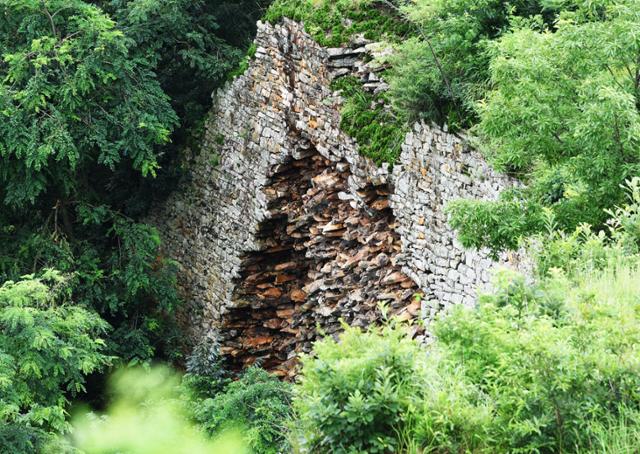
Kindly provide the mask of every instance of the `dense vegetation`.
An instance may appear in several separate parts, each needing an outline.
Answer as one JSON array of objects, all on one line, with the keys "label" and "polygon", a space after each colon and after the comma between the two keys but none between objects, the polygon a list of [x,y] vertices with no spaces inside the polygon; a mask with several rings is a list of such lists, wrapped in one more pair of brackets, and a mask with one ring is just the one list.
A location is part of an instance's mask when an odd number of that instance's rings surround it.
[{"label": "dense vegetation", "polygon": [[[0,452],[172,453],[179,452],[592,452],[633,453],[640,444],[640,271],[640,3],[634,0],[274,0],[145,0],[0,0],[0,341]],[[456,308],[435,322],[433,340],[426,348],[407,337],[407,327],[394,320],[366,331],[346,327],[339,339],[325,338],[302,361],[300,380],[291,386],[254,367],[237,376],[226,370],[214,343],[189,348],[181,344],[174,316],[181,303],[175,288],[176,264],[160,254],[160,235],[143,221],[153,202],[166,196],[187,169],[182,166],[197,150],[198,137],[212,90],[246,68],[255,21],[262,15],[272,23],[286,17],[304,21],[307,31],[324,46],[340,46],[359,34],[394,47],[382,73],[391,90],[371,96],[352,78],[337,79],[334,88],[343,95],[342,126],[378,164],[396,162],[406,129],[415,120],[433,121],[454,130],[466,129],[496,169],[521,179],[524,186],[504,192],[496,202],[458,201],[450,205],[451,222],[466,247],[489,246],[494,252],[526,246],[537,263],[533,282],[513,273],[497,274],[494,292],[481,296],[477,308]],[[171,363],[184,373],[151,365],[155,362]]]},{"label": "dense vegetation", "polygon": [[434,328],[435,340],[424,352],[397,323],[363,332],[348,327],[338,342],[329,338],[316,345],[315,356],[303,360],[303,374],[294,403],[300,421],[294,434],[303,438],[313,452],[347,452],[352,445],[368,452],[410,451],[437,452],[597,452],[630,453],[637,449],[640,432],[640,357],[637,352],[640,335],[639,315],[640,288],[639,261],[640,177],[630,182],[631,202],[612,213],[610,237],[583,227],[569,234],[552,229],[533,240],[530,249],[536,260],[537,282],[527,283],[522,275],[506,271],[496,276],[496,291],[482,296],[476,309],[459,306],[440,317]]},{"label": "dense vegetation", "polygon": [[148,363],[155,359],[179,360],[183,353],[173,315],[180,302],[175,290],[175,266],[159,254],[160,238],[153,228],[141,222],[154,196],[163,198],[182,171],[180,163],[189,157],[212,92],[241,61],[265,2],[184,0],[87,1],[79,0],[4,0],[0,2],[0,248],[1,315],[0,354],[0,444],[3,452],[29,452],[39,450],[50,434],[65,432],[69,399],[78,398],[101,404],[102,374],[110,367]]},{"label": "dense vegetation", "polygon": [[[511,5],[498,22],[502,25],[487,27],[481,14],[490,10],[482,5],[501,2],[477,2],[481,7],[461,16],[468,18],[478,11],[478,33],[462,32],[471,47],[466,55],[456,58],[450,70],[447,60],[441,62],[450,83],[462,84],[465,89],[453,91],[465,97],[463,101],[447,104],[447,109],[466,119],[477,139],[477,143],[497,169],[516,176],[527,185],[525,189],[507,192],[495,203],[460,202],[451,207],[453,225],[461,230],[461,239],[466,246],[490,246],[493,250],[515,249],[519,238],[543,230],[543,209],[553,210],[558,226],[571,230],[584,221],[600,227],[606,219],[605,210],[623,202],[624,197],[620,187],[628,177],[638,175],[639,105],[639,56],[638,25],[640,21],[640,5],[636,1],[613,0],[593,2],[572,1],[558,2],[542,1]],[[440,105],[431,98],[423,98],[424,90],[412,93],[408,79],[402,76],[403,61],[415,66],[417,49],[407,42],[406,54],[398,56],[398,75],[393,85],[399,105]],[[441,21],[429,7],[419,8],[423,1],[408,9],[410,17],[421,22]],[[454,10],[447,8],[445,21],[441,24],[447,32],[444,42],[459,50],[465,48],[455,42],[461,38],[446,23],[455,19]],[[473,115],[466,115],[467,107],[460,111],[457,106],[473,106]],[[459,3],[475,2],[440,2],[452,8]],[[444,54],[448,60],[454,53],[447,50]],[[438,44],[438,34],[430,39]],[[428,78],[423,83],[433,87]]]},{"label": "dense vegetation", "polygon": [[[90,453],[121,451],[146,453],[165,452],[311,452],[525,452],[634,453],[640,436],[640,357],[637,353],[640,336],[640,236],[640,177],[629,183],[631,200],[612,214],[610,236],[583,227],[569,234],[552,228],[532,241],[529,248],[536,261],[536,281],[530,282],[517,273],[505,271],[495,276],[495,291],[482,295],[476,308],[459,307],[439,317],[433,328],[434,340],[427,347],[410,338],[411,327],[392,319],[384,325],[363,330],[346,326],[338,340],[328,337],[316,343],[313,354],[303,358],[300,380],[292,386],[277,380],[258,368],[250,368],[237,380],[231,380],[217,357],[215,345],[197,350],[190,362],[189,372],[181,378],[166,368],[121,372],[112,380],[111,403],[102,416],[82,411],[73,419],[72,438],[49,440],[49,446],[61,453],[76,447]],[[88,345],[90,359],[100,357]]]}]

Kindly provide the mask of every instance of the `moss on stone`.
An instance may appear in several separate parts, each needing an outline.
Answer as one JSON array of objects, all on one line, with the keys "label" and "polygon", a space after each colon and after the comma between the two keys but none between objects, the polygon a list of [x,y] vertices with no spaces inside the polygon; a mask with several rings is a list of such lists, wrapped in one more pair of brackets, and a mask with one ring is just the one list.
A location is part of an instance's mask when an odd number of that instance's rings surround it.
[{"label": "moss on stone", "polygon": [[401,145],[409,128],[403,118],[398,118],[388,106],[383,94],[379,95],[373,95],[366,92],[357,78],[352,76],[348,76],[336,80],[332,85],[333,89],[340,90],[345,101],[341,111],[341,128],[358,142],[360,153],[370,158],[379,165],[386,162],[392,165],[397,162],[401,152]]},{"label": "moss on stone", "polygon": [[[377,0],[275,0],[263,19],[273,24],[285,17],[303,23],[306,31],[320,44],[326,47],[337,47],[347,44],[356,35],[362,34],[368,40],[375,41],[398,42],[413,34],[412,26],[402,19],[393,6],[395,0],[384,2]],[[362,87],[362,82],[352,76],[340,78],[334,82],[333,88],[341,91],[345,102],[341,111],[341,129],[357,140],[361,154],[372,159],[379,165],[386,162],[392,165],[399,159],[401,145],[408,130],[406,122],[391,110],[384,94],[374,95],[366,92]]]},{"label": "moss on stone", "polygon": [[324,46],[335,47],[345,44],[356,34],[364,34],[365,38],[377,41],[383,40],[392,41],[398,41],[411,32],[411,26],[401,19],[394,9],[390,7],[394,2],[387,3],[376,0],[275,0],[263,18],[273,24],[285,17],[304,23],[306,31],[319,43]]}]

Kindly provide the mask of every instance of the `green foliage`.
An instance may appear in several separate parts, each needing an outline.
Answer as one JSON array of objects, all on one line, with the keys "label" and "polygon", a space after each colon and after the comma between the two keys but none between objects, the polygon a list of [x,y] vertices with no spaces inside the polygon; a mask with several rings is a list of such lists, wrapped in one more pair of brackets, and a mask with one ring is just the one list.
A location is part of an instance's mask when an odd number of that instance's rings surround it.
[{"label": "green foliage", "polygon": [[[604,209],[621,203],[625,196],[619,185],[640,171],[638,153],[640,133],[639,98],[640,91],[637,76],[639,7],[637,2],[614,1],[600,3],[595,14],[580,10],[562,13],[553,33],[522,27],[504,35],[492,48],[490,70],[492,89],[479,107],[480,121],[477,130],[487,155],[498,169],[520,175],[529,188],[522,195],[524,204],[536,204],[550,208],[559,227],[570,231],[583,221],[600,227],[606,219]],[[479,237],[488,233],[470,223],[464,227],[469,231],[477,230]]]},{"label": "green foliage", "polygon": [[121,452],[136,454],[183,454],[202,453],[241,454],[247,452],[237,433],[226,433],[213,440],[206,437],[198,427],[191,423],[179,399],[179,377],[167,368],[155,368],[151,370],[133,369],[123,370],[114,376],[111,381],[113,399],[104,415],[87,412],[74,416],[73,444],[83,452],[90,454]]},{"label": "green foliage", "polygon": [[[108,0],[91,2],[78,0],[9,0],[0,3],[0,54],[0,177],[0,282],[49,267],[73,274],[73,299],[79,303],[96,309],[114,328],[107,343],[110,351],[126,362],[148,361],[158,354],[173,357],[178,355],[176,330],[171,316],[178,302],[175,290],[175,265],[161,256],[158,232],[137,221],[145,214],[151,200],[168,192],[181,170],[176,164],[181,149],[190,139],[189,129],[196,126],[210,104],[210,93],[239,62],[265,3],[242,0],[229,2],[137,0]],[[220,17],[227,21],[221,27],[216,20]],[[179,122],[183,128],[172,133]]]},{"label": "green foliage", "polygon": [[399,118],[386,106],[381,96],[375,96],[365,92],[360,81],[350,75],[339,79],[333,83],[333,88],[340,91],[345,100],[341,110],[341,129],[357,140],[360,153],[370,158],[379,165],[386,162],[392,164],[396,162],[400,155],[401,147],[408,129],[403,121]]},{"label": "green foliage", "polygon": [[250,447],[252,452],[260,454],[274,454],[288,451],[287,434],[287,424],[291,416],[290,405],[290,385],[277,379],[258,367],[251,367],[236,381],[229,382],[223,390],[209,398],[202,400],[192,400],[190,405],[194,418],[203,430],[209,434],[215,436],[235,428],[243,434],[243,441]]},{"label": "green foliage", "polygon": [[65,417],[69,399],[84,391],[85,377],[109,364],[110,358],[104,354],[105,342],[100,338],[109,327],[96,313],[74,304],[70,298],[69,280],[56,271],[47,270],[40,277],[28,276],[17,282],[7,281],[0,288],[0,427],[0,440],[4,452],[21,452],[38,450],[54,433],[66,431],[68,427]]},{"label": "green foliage", "polygon": [[177,119],[166,96],[153,76],[149,64],[129,58],[129,41],[112,20],[98,8],[80,0],[52,0],[45,2],[14,0],[0,4],[0,13],[5,19],[0,26],[0,52],[4,64],[0,65],[0,110],[3,119],[0,123],[0,145],[2,197],[7,205],[21,206],[31,203],[53,186],[65,197],[74,192],[77,182],[76,173],[96,164],[112,169],[124,159],[144,175],[155,175],[158,165],[154,146],[167,142]]},{"label": "green foliage", "polygon": [[64,233],[64,222],[58,223],[58,209],[42,224],[39,231],[33,231],[30,226],[21,228],[15,227],[10,235],[0,239],[4,256],[0,263],[0,279],[12,279],[17,272],[32,271],[48,267],[54,267],[74,276],[71,285],[74,300],[85,307],[92,307],[115,328],[107,336],[108,353],[119,357],[122,361],[135,363],[149,361],[157,354],[175,355],[175,345],[178,334],[171,315],[179,302],[175,287],[175,264],[159,254],[160,241],[157,231],[149,226],[135,222],[104,206],[79,205],[73,216],[79,221],[73,228],[71,241]]},{"label": "green foliage", "polygon": [[171,98],[173,107],[180,116],[183,131],[178,131],[178,140],[182,140],[186,131],[204,116],[210,104],[210,95],[215,88],[226,79],[228,73],[241,63],[243,52],[251,40],[256,20],[267,3],[263,0],[256,1],[238,0],[225,1],[185,0],[162,1],[158,0],[101,0],[101,5],[134,42],[131,48],[132,59],[145,61],[157,69],[158,79],[162,87]]},{"label": "green foliage", "polygon": [[396,13],[396,1],[385,2],[377,0],[275,0],[268,9],[264,17],[269,22],[274,23],[285,17],[298,21],[304,22],[306,31],[318,42],[324,46],[335,47],[345,44],[356,34],[363,34],[368,39],[379,41],[384,39],[394,41],[399,40],[409,32],[410,27],[401,21]]},{"label": "green foliage", "polygon": [[219,345],[216,340],[206,339],[195,346],[186,363],[187,371],[183,378],[183,383],[194,401],[200,400],[213,397],[223,391],[224,387],[228,384],[230,378],[230,374],[224,367],[224,359],[220,356]]},{"label": "green foliage", "polygon": [[594,232],[588,224],[582,224],[573,231],[568,233],[558,229],[551,212],[547,211],[546,232],[533,237],[529,241],[529,249],[536,261],[537,271],[540,276],[546,276],[554,269],[560,269],[567,274],[572,275],[604,269],[624,263],[628,265],[636,265],[640,248],[640,178],[636,177],[626,182],[626,187],[629,199],[627,204],[607,212],[611,217],[607,222],[607,231],[602,230]]},{"label": "green foliage", "polygon": [[638,424],[640,414],[636,411],[627,409],[622,407],[617,417],[612,416],[604,421],[592,424],[590,428],[591,438],[587,448],[577,451],[582,453],[617,454],[633,454],[637,449],[640,438],[640,427]]},{"label": "green foliage", "polygon": [[477,310],[459,308],[436,326],[436,333],[450,360],[464,365],[464,376],[488,396],[493,408],[493,416],[489,432],[495,448],[500,451],[506,450],[562,452],[590,445],[591,424],[600,424],[613,417],[625,406],[639,408],[640,364],[634,352],[640,340],[636,319],[639,289],[633,282],[639,278],[638,270],[626,268],[617,271],[585,276],[573,283],[558,275],[538,287],[528,287],[520,276],[498,275],[496,294],[483,297]]},{"label": "green foliage", "polygon": [[222,389],[216,380],[203,394],[203,386],[192,387],[196,383],[201,384],[208,377],[202,376],[194,382],[195,371],[184,377],[182,383],[176,373],[165,367],[154,367],[149,370],[132,368],[121,370],[112,377],[110,384],[112,400],[104,414],[99,415],[91,412],[82,412],[74,417],[72,436],[74,446],[89,454],[95,453],[127,452],[132,454],[157,453],[185,453],[201,452],[240,453],[244,452],[275,453],[287,451],[286,428],[290,415],[290,386],[256,367],[248,369],[239,380],[229,383]]},{"label": "green foliage", "polygon": [[425,118],[441,124],[446,122],[453,129],[470,126],[476,119],[474,103],[482,97],[487,88],[488,72],[490,57],[487,50],[492,40],[498,37],[508,29],[511,21],[531,17],[542,12],[543,8],[539,0],[518,0],[511,2],[496,0],[414,0],[406,4],[402,10],[407,20],[417,28],[418,32],[400,45],[392,59],[392,69],[387,77],[390,83],[390,96],[396,110],[405,113],[410,119]]},{"label": "green foliage", "polygon": [[252,44],[247,51],[245,55],[239,64],[237,68],[232,71],[228,74],[228,79],[232,79],[239,76],[243,74],[248,70],[249,64],[251,60],[255,55],[257,48],[255,44]]},{"label": "green foliage", "polygon": [[633,446],[639,425],[630,416],[640,409],[640,362],[636,353],[640,340],[639,318],[640,273],[636,267],[620,266],[570,278],[558,273],[536,285],[527,284],[522,276],[508,272],[498,273],[494,293],[482,296],[478,308],[457,307],[435,324],[436,341],[423,352],[419,345],[390,328],[363,333],[349,328],[339,341],[325,340],[316,344],[315,357],[305,358],[302,379],[296,390],[294,404],[299,418],[300,438],[305,452],[370,452],[395,450],[418,452],[595,452],[603,446]]},{"label": "green foliage", "polygon": [[243,442],[255,453],[274,453],[287,452],[290,448],[287,437],[288,433],[288,425],[291,419],[291,385],[280,381],[274,376],[255,366],[249,368],[235,381],[231,380],[231,374],[224,369],[222,359],[219,354],[219,345],[214,341],[208,340],[197,345],[187,363],[187,374],[183,377],[182,390],[188,412],[201,430],[214,437],[229,431],[237,430],[242,436]]},{"label": "green foliage", "polygon": [[[225,80],[228,71],[237,66],[255,30],[255,22],[268,2],[243,0],[216,1],[158,0],[0,0],[0,205],[0,282],[15,281],[26,274],[38,275],[48,267],[70,276],[65,287],[65,304],[56,309],[74,321],[84,314],[97,324],[113,328],[99,335],[105,340],[100,354],[112,356],[115,364],[149,364],[154,358],[181,359],[180,338],[173,315],[178,301],[175,282],[176,265],[161,255],[159,233],[140,221],[148,211],[150,202],[166,195],[181,174],[180,151],[189,144],[210,104],[210,93]],[[63,430],[65,400],[60,400],[54,424],[27,424],[0,427],[0,445],[34,446],[42,433]],[[54,357],[49,360],[53,382],[77,371],[71,355],[66,366]],[[77,396],[100,405],[100,377],[95,374],[88,381],[90,395]],[[0,375],[14,379],[16,365],[3,356],[0,362]],[[38,352],[28,338],[19,337],[25,358]],[[47,398],[46,389],[37,388],[30,397],[35,404]],[[76,374],[63,399],[78,395]],[[46,334],[48,327],[33,327],[33,338]],[[91,338],[88,327],[77,326],[78,335]],[[62,452],[62,445],[51,448],[52,452]],[[73,311],[66,301],[74,301]]]},{"label": "green foliage", "polygon": [[503,193],[501,199],[496,202],[487,202],[478,200],[462,199],[449,203],[446,210],[449,215],[449,225],[458,231],[458,237],[462,245],[467,248],[480,248],[487,245],[494,252],[509,249],[517,249],[521,237],[540,228],[543,222],[543,217],[541,208],[519,198],[516,194]]},{"label": "green foliage", "polygon": [[426,357],[418,345],[407,338],[403,329],[391,326],[380,329],[373,328],[365,332],[347,326],[337,342],[330,337],[315,343],[313,356],[307,356],[302,359],[302,376],[295,392],[294,407],[298,419],[295,424],[298,432],[294,434],[306,452],[384,452],[397,451],[407,447],[405,441],[400,439],[399,434],[409,434],[415,419],[415,408],[419,402]]}]

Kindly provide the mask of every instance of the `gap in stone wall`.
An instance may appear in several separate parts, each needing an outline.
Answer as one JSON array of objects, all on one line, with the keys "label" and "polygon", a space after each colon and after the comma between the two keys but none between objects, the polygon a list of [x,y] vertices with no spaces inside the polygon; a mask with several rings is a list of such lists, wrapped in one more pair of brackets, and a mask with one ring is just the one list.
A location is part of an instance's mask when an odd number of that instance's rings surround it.
[{"label": "gap in stone wall", "polygon": [[307,238],[292,232],[290,226],[303,221],[303,196],[311,186],[311,179],[319,160],[312,155],[298,160],[290,159],[279,167],[269,181],[264,191],[268,199],[269,219],[261,224],[256,237],[261,248],[242,257],[241,274],[232,298],[234,305],[223,322],[223,349],[233,369],[241,369],[258,361],[267,370],[282,369],[283,365],[292,363],[298,330],[295,324],[294,315],[300,308],[306,296],[302,290],[308,274],[309,261],[305,256],[306,251],[301,241]]},{"label": "gap in stone wall", "polygon": [[[183,308],[185,331],[194,343],[215,337],[232,366],[238,369],[260,360],[267,369],[291,376],[297,353],[310,351],[318,325],[331,336],[341,331],[340,319],[358,327],[380,322],[379,301],[383,301],[402,318],[433,320],[436,314],[456,304],[474,305],[478,287],[486,287],[491,269],[500,264],[528,270],[527,257],[502,255],[496,264],[485,251],[464,251],[447,222],[446,203],[461,198],[492,200],[517,182],[493,172],[479,153],[467,147],[466,139],[421,122],[415,123],[402,144],[400,162],[392,168],[379,167],[359,154],[357,144],[339,130],[339,98],[330,88],[331,77],[348,74],[370,81],[375,72],[364,60],[383,48],[358,43],[346,49],[323,49],[305,33],[302,25],[286,20],[280,24],[260,23],[256,41],[257,52],[247,72],[216,94],[215,108],[207,122],[203,150],[195,159],[185,186],[149,216],[148,222],[157,226],[163,238],[163,253],[180,263],[179,285],[186,304]],[[412,295],[419,289],[426,293],[422,305]],[[264,210],[271,210],[271,219],[264,221]],[[287,155],[295,157],[274,168]],[[370,88],[383,89],[384,81]],[[218,165],[213,166],[213,156],[219,156]]]},{"label": "gap in stone wall", "polygon": [[241,369],[257,361],[266,369],[281,375],[293,375],[298,353],[310,351],[319,326],[324,334],[333,335],[341,330],[341,319],[351,325],[363,327],[380,320],[379,303],[387,303],[392,314],[399,314],[406,319],[415,317],[419,310],[419,302],[413,297],[418,290],[414,282],[400,271],[401,266],[397,262],[401,247],[389,201],[389,187],[370,185],[358,192],[359,202],[349,193],[348,184],[350,169],[346,162],[333,162],[323,157],[308,144],[297,152],[298,159],[290,159],[277,167],[264,190],[268,200],[269,219],[261,224],[257,236],[261,248],[243,257],[240,277],[232,297],[233,307],[224,315],[220,332],[222,349],[233,369]]}]

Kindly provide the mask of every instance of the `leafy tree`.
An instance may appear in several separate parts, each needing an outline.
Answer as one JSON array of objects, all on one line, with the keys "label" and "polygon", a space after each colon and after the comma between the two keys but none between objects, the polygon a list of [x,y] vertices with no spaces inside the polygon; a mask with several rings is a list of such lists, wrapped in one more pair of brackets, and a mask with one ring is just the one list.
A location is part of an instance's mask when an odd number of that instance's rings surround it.
[{"label": "leafy tree", "polygon": [[[582,221],[598,226],[606,220],[604,209],[622,203],[625,194],[619,189],[624,180],[640,173],[640,129],[639,42],[640,7],[636,1],[602,1],[592,14],[582,10],[566,11],[561,15],[554,32],[521,28],[505,35],[493,46],[490,73],[493,88],[479,107],[480,122],[476,130],[485,152],[497,168],[521,177],[529,187],[520,193],[520,204],[527,207],[531,215],[539,215],[543,206],[552,209],[559,227],[572,229]],[[517,238],[507,241],[483,241],[492,234],[474,220],[482,217],[481,212],[497,211],[498,205],[463,202],[452,208],[453,224],[460,228],[469,246],[483,243],[498,249],[514,246]],[[541,223],[530,217],[524,224],[528,227],[513,234],[526,234],[540,230]],[[505,216],[504,224],[514,223],[514,217]]]},{"label": "leafy tree", "polygon": [[54,433],[67,431],[68,427],[65,417],[69,399],[84,391],[85,377],[109,364],[110,358],[104,354],[106,347],[102,337],[109,327],[96,313],[74,304],[70,299],[69,278],[55,271],[48,270],[39,277],[27,276],[18,282],[7,281],[0,288],[0,427],[0,442],[4,450],[21,452],[38,450]]},{"label": "leafy tree", "polygon": [[169,1],[153,0],[103,0],[98,2],[116,22],[118,27],[132,42],[130,49],[130,60],[138,60],[155,67],[159,83],[171,99],[173,108],[178,112],[183,128],[177,134],[186,135],[188,128],[201,121],[210,103],[211,93],[234,67],[238,65],[252,37],[256,20],[267,3],[263,0],[252,2],[244,0],[236,1],[174,0]]},{"label": "leafy tree", "polygon": [[[253,32],[262,4],[246,1],[158,1],[4,0],[0,4],[0,51],[0,162],[0,251],[0,280],[13,279],[49,266],[74,275],[74,300],[95,308],[114,328],[107,343],[111,352],[126,362],[148,361],[157,354],[177,357],[177,331],[171,315],[177,304],[174,264],[161,256],[158,232],[140,222],[153,199],[168,193],[182,170],[178,163],[210,104],[210,92],[225,80],[226,73],[238,63]],[[225,26],[218,26],[217,17],[231,18]]]},{"label": "leafy tree", "polygon": [[[415,25],[418,31],[400,45],[391,60],[392,69],[387,77],[390,83],[390,96],[396,109],[412,121],[418,118],[426,118],[441,124],[446,122],[451,128],[469,127],[476,119],[474,103],[483,96],[487,86],[490,57],[487,50],[491,42],[509,29],[510,22],[515,19],[531,18],[544,12],[540,0],[518,0],[511,2],[496,0],[415,0],[406,3],[402,11],[407,20]],[[546,13],[544,19],[549,19],[550,14]]]},{"label": "leafy tree", "polygon": [[[14,281],[29,272],[37,276],[48,267],[73,277],[65,287],[65,299],[75,303],[73,314],[91,314],[96,324],[113,328],[100,333],[104,341],[101,353],[112,357],[114,363],[135,364],[161,358],[181,360],[181,338],[173,314],[179,302],[176,290],[175,264],[161,255],[159,233],[141,221],[153,200],[168,194],[181,174],[181,163],[211,103],[210,92],[223,83],[229,70],[237,65],[253,33],[264,2],[244,0],[213,1],[153,0],[0,0],[0,177],[0,283]],[[51,413],[56,422],[44,428],[32,423],[0,429],[0,437],[11,437],[26,446],[42,432],[63,430],[64,412]],[[94,374],[86,380],[90,395],[81,397],[95,403],[101,401],[101,376]],[[1,376],[13,377],[15,366],[4,355],[0,365]],[[22,337],[20,346],[26,353],[33,349],[29,339]],[[40,393],[47,391],[39,388],[30,396],[36,403]],[[69,364],[67,374],[73,373],[75,364]],[[41,329],[33,327],[35,338]],[[66,305],[58,310],[71,312]]]},{"label": "leafy tree", "polygon": [[11,266],[4,274],[5,279],[11,279],[16,267],[20,271],[27,269],[35,271],[48,267],[56,267],[66,273],[74,273],[72,287],[75,302],[94,309],[115,328],[106,336],[109,352],[127,363],[146,362],[160,353],[171,357],[179,353],[175,349],[179,335],[171,314],[179,303],[175,286],[175,265],[159,255],[160,238],[156,230],[147,225],[135,222],[103,206],[95,207],[80,204],[75,212],[78,222],[74,228],[74,239],[67,239],[55,221],[55,212],[44,222],[39,231],[34,231],[29,227],[12,226],[13,233],[7,236],[3,253],[5,262]]},{"label": "leafy tree", "polygon": [[160,261],[155,265],[159,243],[156,232],[118,215],[117,198],[110,196],[110,186],[123,168],[130,168],[142,175],[155,175],[158,168],[159,145],[167,143],[178,118],[153,72],[153,61],[132,57],[132,42],[110,17],[95,5],[77,0],[28,1],[14,0],[0,3],[0,14],[8,19],[0,24],[0,50],[3,62],[0,66],[0,110],[4,119],[0,127],[0,194],[5,207],[2,262],[12,267],[3,269],[6,278],[49,267],[75,273],[74,290],[76,300],[95,308],[116,327],[112,353],[129,352],[125,358],[150,358],[153,354],[147,336],[122,331],[121,320],[132,319],[124,326],[141,326],[137,315],[144,310],[140,300],[161,292],[169,295],[171,288],[149,280],[152,267],[165,270]]},{"label": "leafy tree", "polygon": [[129,51],[130,42],[114,21],[95,6],[79,0],[55,0],[41,1],[11,0],[0,5],[0,13],[5,19],[0,26],[0,47],[3,63],[0,67],[0,110],[4,119],[0,124],[0,155],[2,159],[2,195],[7,205],[20,206],[33,202],[48,189],[64,200],[77,191],[82,184],[89,184],[87,172],[97,165],[113,170],[120,161],[126,160],[144,175],[156,174],[158,164],[154,146],[167,142],[177,119],[170,106],[168,98],[153,75],[151,62],[130,58]]}]

